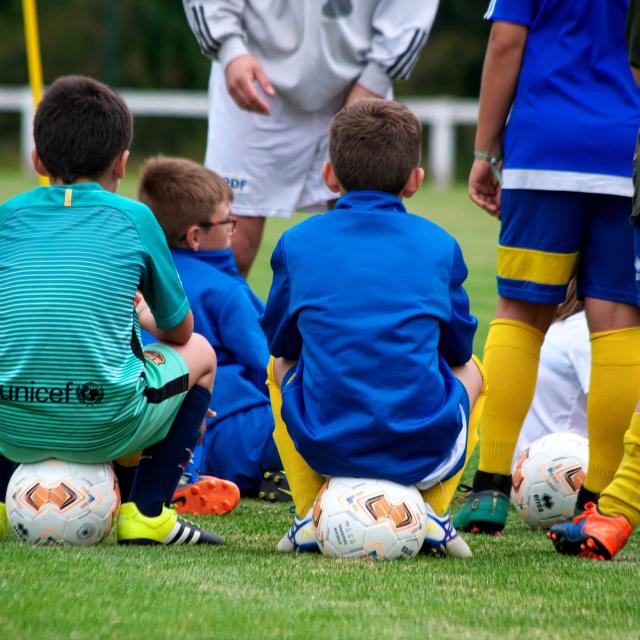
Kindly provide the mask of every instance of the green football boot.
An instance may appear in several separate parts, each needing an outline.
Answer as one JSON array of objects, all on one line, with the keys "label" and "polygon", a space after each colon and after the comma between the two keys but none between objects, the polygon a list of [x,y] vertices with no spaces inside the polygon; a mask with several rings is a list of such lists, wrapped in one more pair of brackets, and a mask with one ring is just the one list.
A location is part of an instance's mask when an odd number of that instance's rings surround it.
[{"label": "green football boot", "polygon": [[455,528],[462,531],[495,535],[500,534],[506,524],[511,486],[511,476],[477,471],[473,481],[473,487],[465,487],[468,494],[462,506],[454,517],[453,522]]},{"label": "green football boot", "polygon": [[505,494],[497,490],[487,490],[476,492],[470,491],[461,508],[455,515],[453,521],[454,527],[458,530],[474,533],[481,533],[497,535],[503,530],[506,524],[509,500]]},{"label": "green football boot", "polygon": [[4,538],[5,533],[8,528],[8,521],[5,503],[0,502],[0,539]]}]

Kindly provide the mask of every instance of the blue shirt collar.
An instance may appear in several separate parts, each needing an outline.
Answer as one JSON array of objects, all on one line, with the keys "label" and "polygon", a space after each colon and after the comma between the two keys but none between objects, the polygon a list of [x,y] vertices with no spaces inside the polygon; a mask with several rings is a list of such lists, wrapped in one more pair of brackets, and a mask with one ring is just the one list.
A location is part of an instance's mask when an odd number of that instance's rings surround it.
[{"label": "blue shirt collar", "polygon": [[195,251],[189,249],[171,248],[171,253],[175,256],[180,255],[189,257],[209,265],[231,276],[237,277],[241,277],[239,273],[233,253],[231,249]]},{"label": "blue shirt collar", "polygon": [[360,209],[389,211],[394,210],[407,213],[407,211],[401,199],[395,196],[385,192],[374,190],[355,190],[344,194],[335,204],[334,209],[350,209],[355,210]]}]

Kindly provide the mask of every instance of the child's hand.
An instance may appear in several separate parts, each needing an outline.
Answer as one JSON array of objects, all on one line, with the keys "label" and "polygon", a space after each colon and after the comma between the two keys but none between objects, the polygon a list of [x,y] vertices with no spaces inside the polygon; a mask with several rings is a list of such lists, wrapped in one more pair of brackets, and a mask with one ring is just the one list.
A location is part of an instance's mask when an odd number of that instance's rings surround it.
[{"label": "child's hand", "polygon": [[[201,432],[200,438],[198,439],[198,443],[199,445],[202,441],[206,432],[207,425],[206,424],[206,420],[203,420],[201,424],[200,432]],[[206,414],[206,418],[213,418],[217,416],[216,412],[209,408],[208,407]]]},{"label": "child's hand", "polygon": [[473,164],[470,172],[468,184],[468,193],[471,200],[476,204],[485,210],[491,215],[500,218],[500,209],[501,187],[488,161],[476,159]]}]

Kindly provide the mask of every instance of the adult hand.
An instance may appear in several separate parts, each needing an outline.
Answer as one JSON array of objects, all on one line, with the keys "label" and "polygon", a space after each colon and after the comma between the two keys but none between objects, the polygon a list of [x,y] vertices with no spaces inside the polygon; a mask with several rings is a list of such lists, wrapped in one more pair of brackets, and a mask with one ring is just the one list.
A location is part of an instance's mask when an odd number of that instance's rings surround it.
[{"label": "adult hand", "polygon": [[380,98],[380,96],[374,93],[367,89],[362,85],[356,82],[348,94],[345,101],[345,106],[350,104],[355,101],[360,99],[375,98]]},{"label": "adult hand", "polygon": [[270,115],[271,111],[269,106],[256,89],[255,83],[257,82],[264,92],[270,96],[275,96],[275,91],[261,65],[255,57],[247,53],[232,60],[224,70],[228,92],[240,108],[250,111]]},{"label": "adult hand", "polygon": [[490,214],[498,219],[500,216],[500,209],[501,187],[496,177],[491,169],[491,165],[486,160],[476,159],[473,164],[469,175],[468,186],[468,193],[471,200]]}]

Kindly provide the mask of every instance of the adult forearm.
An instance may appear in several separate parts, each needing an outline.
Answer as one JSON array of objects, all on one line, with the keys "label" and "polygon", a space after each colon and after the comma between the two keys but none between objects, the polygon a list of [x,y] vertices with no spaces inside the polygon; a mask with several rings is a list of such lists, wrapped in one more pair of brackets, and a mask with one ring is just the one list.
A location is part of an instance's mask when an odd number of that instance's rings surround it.
[{"label": "adult forearm", "polygon": [[474,148],[485,152],[492,156],[501,155],[503,134],[508,115],[513,101],[521,65],[527,34],[527,28],[521,25],[502,22],[495,22],[492,29],[485,57],[481,82],[479,115]]}]

